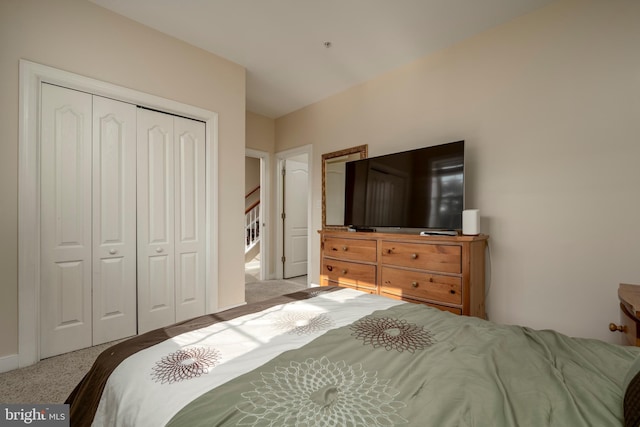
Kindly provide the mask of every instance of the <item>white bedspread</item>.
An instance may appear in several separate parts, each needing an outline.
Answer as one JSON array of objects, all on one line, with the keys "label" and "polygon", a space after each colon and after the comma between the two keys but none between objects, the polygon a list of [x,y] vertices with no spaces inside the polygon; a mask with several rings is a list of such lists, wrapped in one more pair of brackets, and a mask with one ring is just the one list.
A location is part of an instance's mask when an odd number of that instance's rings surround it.
[{"label": "white bedspread", "polygon": [[[379,297],[348,289],[343,289],[335,292],[325,293],[309,299],[276,306],[265,310],[180,335],[132,355],[118,366],[108,380],[93,422],[93,426],[163,426],[182,408],[191,401],[207,391],[260,366],[283,352],[301,347],[328,330],[347,325],[376,310],[388,308],[403,302]],[[181,371],[179,364],[171,366],[176,360],[175,354],[185,356],[190,350],[195,354],[206,354],[205,363],[200,365],[200,371],[189,370]],[[193,364],[194,360],[189,358],[184,364]],[[341,309],[346,305],[350,306],[348,310]]]}]

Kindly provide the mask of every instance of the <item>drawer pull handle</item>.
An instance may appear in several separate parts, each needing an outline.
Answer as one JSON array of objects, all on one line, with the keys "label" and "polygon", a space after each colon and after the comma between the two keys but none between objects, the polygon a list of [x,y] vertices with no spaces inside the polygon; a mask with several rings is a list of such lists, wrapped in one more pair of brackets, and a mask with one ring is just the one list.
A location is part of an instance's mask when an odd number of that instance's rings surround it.
[{"label": "drawer pull handle", "polygon": [[342,272],[343,275],[346,275],[347,274],[347,270],[345,269],[343,269]]},{"label": "drawer pull handle", "polygon": [[416,283],[415,281],[411,283],[411,285],[413,288],[417,288],[419,286],[417,282]]},{"label": "drawer pull handle", "polygon": [[412,259],[416,259],[418,258],[418,254],[414,253],[412,253],[411,256]]},{"label": "drawer pull handle", "polygon": [[346,245],[342,247],[343,251],[347,251],[348,249],[348,248]]},{"label": "drawer pull handle", "polygon": [[625,325],[617,325],[614,323],[610,323],[609,326],[609,330],[613,332],[617,331],[625,333],[627,332],[627,326]]},{"label": "drawer pull handle", "polygon": [[456,291],[454,290],[450,290],[450,294],[455,295]]},{"label": "drawer pull handle", "polygon": [[330,265],[327,265],[326,267],[328,271],[332,271],[333,269],[334,268]]},{"label": "drawer pull handle", "polygon": [[392,249],[387,249],[386,252],[387,254],[391,254],[392,253]]},{"label": "drawer pull handle", "polygon": [[430,277],[429,280],[429,282],[433,283],[434,281],[433,277]]}]

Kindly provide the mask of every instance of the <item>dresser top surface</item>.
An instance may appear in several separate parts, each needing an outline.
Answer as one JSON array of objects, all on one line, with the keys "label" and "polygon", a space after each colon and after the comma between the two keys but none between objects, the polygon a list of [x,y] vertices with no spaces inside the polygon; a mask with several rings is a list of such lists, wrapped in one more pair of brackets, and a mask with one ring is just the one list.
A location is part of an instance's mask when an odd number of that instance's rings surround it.
[{"label": "dresser top surface", "polygon": [[640,285],[628,284],[621,283],[618,290],[618,294],[620,301],[627,304],[631,308],[632,314],[639,318],[640,318]]},{"label": "dresser top surface", "polygon": [[344,238],[365,239],[405,240],[428,242],[443,242],[447,243],[485,241],[489,239],[489,236],[484,234],[474,235],[440,236],[421,236],[417,234],[399,233],[364,232],[352,232],[340,230],[334,230],[326,229],[317,231],[323,236],[328,236]]}]

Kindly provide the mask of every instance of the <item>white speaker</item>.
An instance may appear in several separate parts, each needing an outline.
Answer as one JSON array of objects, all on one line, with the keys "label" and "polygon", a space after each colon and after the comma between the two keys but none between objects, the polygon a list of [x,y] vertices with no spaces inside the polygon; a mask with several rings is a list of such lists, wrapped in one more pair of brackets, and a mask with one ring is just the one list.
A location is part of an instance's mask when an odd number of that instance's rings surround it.
[{"label": "white speaker", "polygon": [[462,235],[476,235],[480,234],[480,218],[478,209],[467,209],[462,212]]}]

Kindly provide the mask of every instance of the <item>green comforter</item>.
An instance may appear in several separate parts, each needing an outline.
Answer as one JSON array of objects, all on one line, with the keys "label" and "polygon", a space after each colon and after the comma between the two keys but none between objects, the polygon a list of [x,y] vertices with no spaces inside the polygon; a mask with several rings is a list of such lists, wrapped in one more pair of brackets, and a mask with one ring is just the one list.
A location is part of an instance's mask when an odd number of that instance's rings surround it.
[{"label": "green comforter", "polygon": [[475,318],[457,316],[421,305],[403,304],[367,316],[348,326],[332,330],[299,349],[284,353],[257,369],[239,377],[203,395],[177,413],[168,425],[179,426],[210,426],[229,425],[252,426],[385,426],[401,425],[446,427],[451,426],[618,426],[622,424],[623,381],[628,369],[640,350],[636,348],[617,346],[595,340],[571,338],[552,331],[539,331],[513,326],[501,326]]}]

